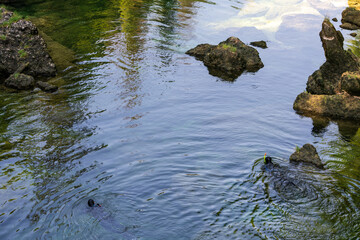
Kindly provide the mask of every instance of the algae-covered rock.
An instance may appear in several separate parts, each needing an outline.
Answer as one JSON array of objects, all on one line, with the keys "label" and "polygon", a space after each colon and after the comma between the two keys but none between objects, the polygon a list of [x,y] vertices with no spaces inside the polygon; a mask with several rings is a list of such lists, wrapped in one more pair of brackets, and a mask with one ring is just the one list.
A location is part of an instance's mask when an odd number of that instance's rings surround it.
[{"label": "algae-covered rock", "polygon": [[311,164],[319,168],[323,168],[324,166],[318,154],[316,149],[313,145],[309,144],[305,144],[302,148],[296,150],[290,157],[290,162],[294,162],[297,163],[302,162],[306,163]]},{"label": "algae-covered rock", "polygon": [[257,47],[259,47],[265,49],[267,48],[267,45],[265,41],[253,41],[255,42],[250,42],[250,45]]},{"label": "algae-covered rock", "polygon": [[46,92],[50,92],[50,93],[54,92],[58,90],[58,87],[49,83],[40,81],[39,80],[36,84],[36,86],[40,88],[42,90]]},{"label": "algae-covered rock", "polygon": [[299,114],[314,115],[326,116],[335,119],[360,120],[360,99],[357,97],[351,96],[347,94],[327,95],[314,95],[307,93],[300,93],[297,97],[294,103],[293,107]]},{"label": "algae-covered rock", "polygon": [[239,76],[245,71],[253,72],[257,71],[264,66],[260,58],[257,50],[251,47],[246,45],[236,37],[231,37],[217,45],[201,44],[185,53],[194,56],[198,59],[203,61],[204,65],[208,67],[210,74],[221,77],[227,80],[235,80]]},{"label": "algae-covered rock", "polygon": [[310,93],[315,94],[326,94],[330,95],[339,92],[340,79],[342,74],[347,71],[357,71],[359,68],[358,62],[355,56],[349,51],[345,51],[343,48],[343,43],[344,39],[341,33],[335,29],[335,28],[328,19],[325,19],[322,24],[322,29],[320,33],[320,36],[325,53],[326,58],[326,62],[316,71],[309,77],[306,90]]},{"label": "algae-covered rock", "polygon": [[35,84],[35,81],[33,77],[28,75],[19,73],[14,73],[16,74],[13,74],[8,78],[5,80],[5,86],[11,88],[19,90],[28,90],[33,88]]},{"label": "algae-covered rock", "polygon": [[348,7],[342,13],[342,19],[341,21],[343,24],[339,26],[343,28],[346,29],[353,30],[360,29],[360,11],[359,11],[354,8]]},{"label": "algae-covered rock", "polygon": [[38,33],[36,26],[29,21],[22,19],[18,15],[3,8],[0,8],[0,65],[1,79],[5,79],[19,68],[23,63],[28,62],[29,66],[24,70],[24,74],[38,78],[37,77],[45,78],[55,76],[56,72],[55,64],[49,55],[46,50],[46,45],[42,37]]},{"label": "algae-covered rock", "polygon": [[346,72],[342,74],[341,78],[340,89],[345,91],[351,95],[356,96],[360,96],[360,73],[359,71],[357,72]]}]

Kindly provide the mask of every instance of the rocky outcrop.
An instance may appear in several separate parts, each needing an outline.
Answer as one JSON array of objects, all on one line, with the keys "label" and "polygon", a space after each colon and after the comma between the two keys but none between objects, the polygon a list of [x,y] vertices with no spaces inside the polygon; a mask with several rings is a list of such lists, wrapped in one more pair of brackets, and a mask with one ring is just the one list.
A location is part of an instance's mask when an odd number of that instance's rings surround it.
[{"label": "rocky outcrop", "polygon": [[313,145],[309,144],[305,144],[302,148],[296,150],[290,157],[290,162],[297,163],[301,162],[314,165],[315,166],[319,168],[324,168],[324,166],[318,154],[316,149]]},{"label": "rocky outcrop", "polygon": [[329,95],[314,95],[307,93],[300,93],[297,97],[294,103],[293,108],[300,114],[309,116],[316,115],[330,117],[331,119],[335,119],[360,120],[360,99],[347,94]]},{"label": "rocky outcrop", "polygon": [[330,95],[339,92],[339,87],[340,79],[343,73],[347,71],[357,71],[359,68],[358,62],[355,56],[349,51],[345,51],[343,48],[343,43],[344,39],[341,33],[337,31],[328,19],[324,19],[322,26],[322,29],[320,33],[320,39],[321,39],[323,48],[325,52],[326,62],[316,71],[309,77],[306,90],[312,94],[325,94]]},{"label": "rocky outcrop", "polygon": [[217,45],[201,44],[185,53],[189,55],[194,56],[199,60],[203,61],[205,66],[207,66],[209,71],[212,75],[218,76],[226,80],[234,80],[244,72],[244,71],[253,72],[257,71],[264,66],[260,58],[257,50],[251,47],[246,45],[236,37],[229,37],[226,41],[222,42]]},{"label": "rocky outcrop", "polygon": [[29,75],[35,78],[46,78],[55,76],[56,72],[55,64],[47,52],[45,42],[38,33],[38,30],[35,25],[30,22],[23,19],[13,12],[8,11],[3,8],[0,8],[0,12],[1,16],[0,21],[0,79],[4,80],[12,74],[23,64],[27,62],[29,63],[28,67],[23,72],[23,74]]},{"label": "rocky outcrop", "polygon": [[340,27],[345,29],[352,30],[360,29],[360,11],[359,11],[354,8],[348,7],[342,13],[342,20],[341,18],[342,25],[340,25]]},{"label": "rocky outcrop", "polygon": [[255,42],[250,42],[250,45],[261,48],[266,49],[267,47],[267,45],[265,41],[253,41]]},{"label": "rocky outcrop", "polygon": [[325,19],[322,25],[320,36],[325,53],[326,61],[322,66],[309,77],[307,84],[307,91],[298,95],[294,103],[293,108],[300,114],[310,116],[325,116],[334,119],[360,120],[360,99],[356,96],[360,96],[360,70],[357,58],[349,51],[343,50],[343,37],[341,33],[335,29],[329,20]]}]

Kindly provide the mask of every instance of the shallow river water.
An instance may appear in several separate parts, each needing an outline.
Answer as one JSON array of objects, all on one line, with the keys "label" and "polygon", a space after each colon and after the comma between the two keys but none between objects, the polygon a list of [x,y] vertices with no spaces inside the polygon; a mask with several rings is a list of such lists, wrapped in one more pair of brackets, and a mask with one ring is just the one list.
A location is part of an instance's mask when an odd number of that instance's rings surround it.
[{"label": "shallow river water", "polygon": [[[325,60],[319,36],[322,20],[326,17],[341,19],[341,12],[349,3],[340,0],[125,0],[26,0],[12,6],[23,15],[36,19],[43,32],[75,53],[75,64],[61,71],[55,80],[61,86],[59,93],[47,94],[42,92],[0,93],[0,239],[358,239],[360,235],[360,133],[355,122],[330,122],[325,119],[311,119],[296,114],[292,108],[296,96],[305,90],[307,79]],[[232,83],[212,76],[201,62],[185,54],[187,50],[201,43],[217,44],[230,36],[236,36],[246,43],[258,40],[267,40],[269,49],[258,49],[265,67],[254,73],[244,73]],[[319,170],[310,167],[290,165],[286,160],[296,147],[307,143],[314,143],[327,169]],[[262,168],[262,157],[266,151],[283,170],[282,176]],[[348,31],[342,30],[347,46],[358,52],[358,42],[352,40]],[[90,197],[102,205],[101,209],[89,209],[86,202]],[[292,184],[284,184],[283,177]]]}]

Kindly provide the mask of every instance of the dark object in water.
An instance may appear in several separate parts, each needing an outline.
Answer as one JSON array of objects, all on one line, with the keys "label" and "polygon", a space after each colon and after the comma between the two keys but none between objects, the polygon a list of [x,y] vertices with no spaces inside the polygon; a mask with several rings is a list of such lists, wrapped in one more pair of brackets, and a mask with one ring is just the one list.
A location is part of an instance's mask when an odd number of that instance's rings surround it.
[{"label": "dark object in water", "polygon": [[272,158],[268,156],[267,155],[265,152],[264,157],[264,163],[267,164],[272,164]]},{"label": "dark object in water", "polygon": [[267,45],[265,41],[253,41],[255,42],[250,42],[250,45],[257,47],[259,47],[265,49],[267,48]]},{"label": "dark object in water", "polygon": [[101,207],[101,205],[97,203],[96,206],[94,200],[93,199],[89,199],[88,202],[88,206],[91,207]]}]

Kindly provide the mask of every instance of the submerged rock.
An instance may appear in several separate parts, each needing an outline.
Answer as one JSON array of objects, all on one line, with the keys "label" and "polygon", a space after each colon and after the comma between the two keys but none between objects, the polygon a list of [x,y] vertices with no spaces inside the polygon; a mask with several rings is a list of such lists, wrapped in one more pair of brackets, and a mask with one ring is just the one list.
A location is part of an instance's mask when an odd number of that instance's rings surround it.
[{"label": "submerged rock", "polygon": [[318,154],[316,149],[313,145],[309,144],[304,144],[303,147],[298,150],[295,151],[290,157],[290,162],[294,162],[299,163],[297,162],[302,162],[306,163],[311,164],[319,168],[324,168],[324,166]]},{"label": "submerged rock", "polygon": [[189,55],[194,56],[199,60],[203,61],[204,65],[208,67],[210,74],[221,77],[227,80],[235,80],[239,76],[245,71],[253,72],[257,71],[264,66],[260,58],[257,50],[251,47],[246,45],[236,37],[231,37],[217,45],[201,44],[185,53]]},{"label": "submerged rock", "polygon": [[42,90],[46,92],[50,92],[50,93],[54,92],[58,90],[58,87],[54,85],[50,84],[46,82],[38,81],[36,84],[36,86],[40,88]]},{"label": "submerged rock", "polygon": [[354,8],[348,7],[342,13],[342,18],[341,22],[343,23],[340,27],[345,29],[352,30],[360,29],[360,11],[359,11]]},{"label": "submerged rock", "polygon": [[326,58],[326,62],[316,71],[309,77],[306,90],[310,93],[315,94],[334,94],[340,90],[339,87],[340,78],[343,73],[347,71],[357,71],[359,68],[358,62],[355,56],[349,51],[345,51],[343,48],[343,43],[344,39],[341,33],[337,31],[328,19],[324,19],[322,26],[322,29],[320,33],[320,36],[325,53]]},{"label": "submerged rock", "polygon": [[3,8],[0,8],[0,12],[1,16],[0,21],[0,67],[1,79],[5,79],[12,74],[24,63],[28,62],[29,66],[24,70],[24,74],[34,77],[40,77],[45,78],[55,76],[56,72],[55,64],[47,52],[45,43],[42,37],[38,33],[36,26],[29,21],[22,19],[18,15]]},{"label": "submerged rock", "polygon": [[250,45],[257,47],[263,48],[263,49],[267,48],[267,45],[265,41],[253,41],[255,42],[250,42]]}]

